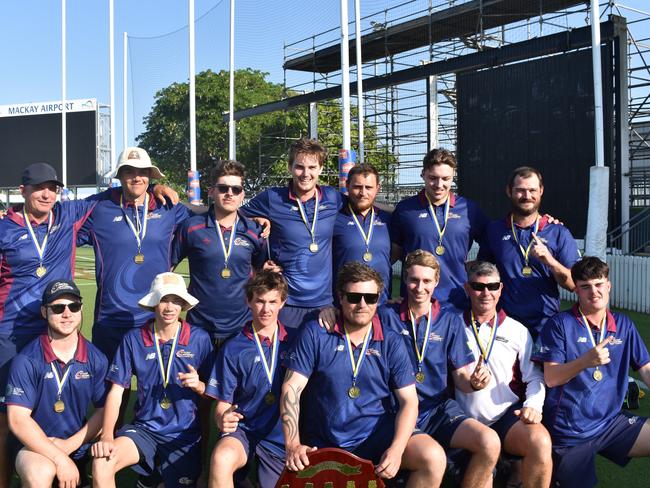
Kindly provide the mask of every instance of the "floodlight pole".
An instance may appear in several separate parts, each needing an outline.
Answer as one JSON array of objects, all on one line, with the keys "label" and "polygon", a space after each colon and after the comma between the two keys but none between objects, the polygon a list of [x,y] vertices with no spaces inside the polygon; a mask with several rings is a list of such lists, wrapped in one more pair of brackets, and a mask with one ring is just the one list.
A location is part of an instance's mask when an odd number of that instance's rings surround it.
[{"label": "floodlight pole", "polygon": [[235,95],[234,90],[234,72],[235,68],[234,63],[235,50],[234,46],[235,40],[235,0],[230,0],[229,38],[229,123],[228,127],[229,131],[229,136],[228,157],[231,161],[236,159],[236,129],[234,117],[234,99]]},{"label": "floodlight pole", "polygon": [[189,6],[189,101],[190,135],[190,161],[191,171],[196,171],[196,119],[195,96],[195,17],[194,0],[188,0]]},{"label": "floodlight pole", "polygon": [[347,0],[341,0],[340,4],[341,6],[341,78],[342,100],[342,148],[346,150],[351,150],[350,123],[350,91],[349,86],[350,82],[349,71],[349,34],[348,27],[349,17]]},{"label": "floodlight pole", "polygon": [[67,96],[66,89],[67,81],[66,72],[67,68],[66,49],[66,0],[61,0],[61,64],[62,100],[62,140],[62,169],[61,180],[65,188],[67,184],[67,139],[66,100]]},{"label": "floodlight pole", "polygon": [[593,75],[594,93],[595,139],[596,143],[595,152],[596,159],[595,164],[600,167],[604,166],[604,126],[603,111],[602,78],[601,43],[600,22],[599,7],[598,0],[591,0],[591,25],[592,47]]},{"label": "floodlight pole", "polygon": [[363,77],[362,54],[362,36],[361,23],[360,0],[355,0],[355,45],[356,55],[357,77],[357,90],[358,112],[358,143],[359,163],[364,164],[364,119],[365,115],[362,83]]},{"label": "floodlight pole", "polygon": [[110,101],[110,167],[113,171],[115,167],[115,149],[116,145],[115,122],[115,80],[114,76],[115,70],[114,35],[114,0],[109,0],[109,79]]},{"label": "floodlight pole", "polygon": [[128,43],[128,36],[127,32],[123,32],[123,107],[122,119],[123,118],[122,150],[125,150],[128,146],[128,132],[127,128],[128,114]]}]

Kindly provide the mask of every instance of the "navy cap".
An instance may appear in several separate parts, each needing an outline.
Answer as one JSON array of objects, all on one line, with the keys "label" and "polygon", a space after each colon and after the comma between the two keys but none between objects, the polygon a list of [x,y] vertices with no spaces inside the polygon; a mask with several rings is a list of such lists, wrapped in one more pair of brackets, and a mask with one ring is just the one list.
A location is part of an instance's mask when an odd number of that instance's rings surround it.
[{"label": "navy cap", "polygon": [[62,188],[64,185],[58,178],[56,171],[53,167],[46,163],[39,162],[31,164],[23,171],[22,178],[22,185],[38,185],[47,182],[53,182]]},{"label": "navy cap", "polygon": [[65,295],[72,295],[76,297],[81,301],[82,297],[79,289],[73,281],[60,279],[52,281],[47,285],[43,293],[42,300],[42,305],[48,305],[58,298]]}]

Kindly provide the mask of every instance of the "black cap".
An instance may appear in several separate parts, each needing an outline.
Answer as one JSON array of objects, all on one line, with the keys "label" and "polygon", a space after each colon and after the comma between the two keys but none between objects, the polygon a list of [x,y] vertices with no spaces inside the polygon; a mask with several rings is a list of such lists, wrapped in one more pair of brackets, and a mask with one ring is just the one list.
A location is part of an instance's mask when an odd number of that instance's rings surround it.
[{"label": "black cap", "polygon": [[25,168],[22,175],[22,185],[36,185],[47,182],[53,182],[62,187],[65,185],[58,179],[56,171],[53,167],[46,163],[38,162],[40,163],[34,163]]},{"label": "black cap", "polygon": [[55,280],[48,283],[43,293],[42,300],[42,305],[48,305],[58,298],[65,295],[72,295],[76,297],[81,301],[82,297],[79,289],[73,281],[60,279],[61,280]]}]

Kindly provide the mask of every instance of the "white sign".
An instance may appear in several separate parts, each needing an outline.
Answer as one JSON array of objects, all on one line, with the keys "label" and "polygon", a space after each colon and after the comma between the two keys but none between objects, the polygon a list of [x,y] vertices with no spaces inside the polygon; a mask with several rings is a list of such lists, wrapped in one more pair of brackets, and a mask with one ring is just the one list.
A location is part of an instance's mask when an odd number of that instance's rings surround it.
[{"label": "white sign", "polygon": [[[0,105],[0,117],[5,117],[50,114],[54,114],[63,112],[63,105],[61,101],[50,101],[48,102],[42,102],[23,104]],[[71,112],[94,111],[97,107],[97,103],[96,99],[80,99],[76,100],[66,100],[66,112]]]}]

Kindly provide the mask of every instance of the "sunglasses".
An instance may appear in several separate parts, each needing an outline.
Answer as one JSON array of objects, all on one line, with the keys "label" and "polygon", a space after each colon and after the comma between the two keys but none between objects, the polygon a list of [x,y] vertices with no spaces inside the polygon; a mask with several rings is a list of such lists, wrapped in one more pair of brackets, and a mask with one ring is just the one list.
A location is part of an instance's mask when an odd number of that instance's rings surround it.
[{"label": "sunglasses", "polygon": [[227,194],[229,190],[231,190],[233,195],[237,196],[238,195],[242,193],[243,189],[243,187],[238,185],[217,184],[214,186],[220,194]]},{"label": "sunglasses", "polygon": [[75,313],[79,312],[82,307],[82,302],[74,302],[66,304],[60,304],[46,305],[51,310],[53,314],[58,315],[63,313],[66,307],[68,308],[70,312]]},{"label": "sunglasses", "polygon": [[348,302],[352,304],[360,304],[362,297],[366,304],[370,305],[378,303],[379,295],[378,293],[366,293],[346,292],[345,296]]},{"label": "sunglasses", "polygon": [[478,282],[470,282],[469,285],[472,290],[479,292],[481,292],[487,289],[490,291],[495,291],[499,290],[501,283],[499,282],[484,283]]}]

